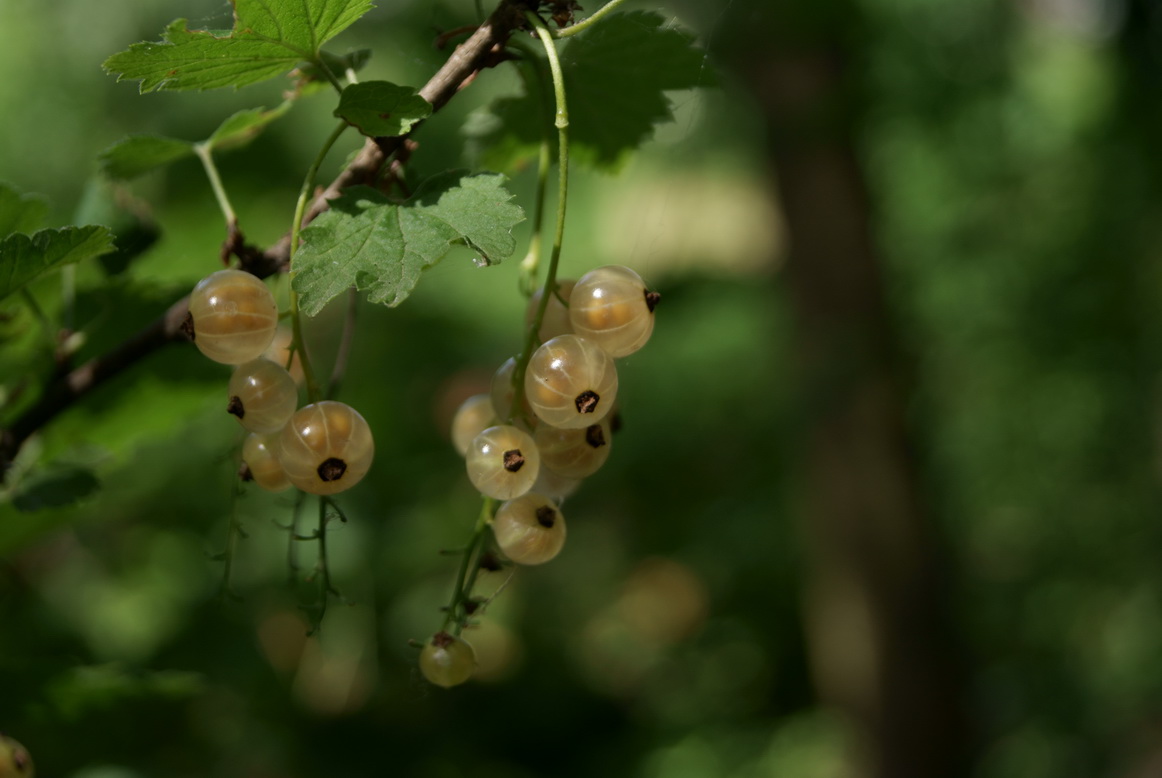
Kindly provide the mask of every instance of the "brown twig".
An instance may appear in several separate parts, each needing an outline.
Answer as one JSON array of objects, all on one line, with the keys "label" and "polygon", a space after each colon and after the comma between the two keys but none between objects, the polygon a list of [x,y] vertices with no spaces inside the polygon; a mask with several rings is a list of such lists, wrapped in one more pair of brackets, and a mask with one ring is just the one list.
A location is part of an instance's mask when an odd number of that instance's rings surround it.
[{"label": "brown twig", "polygon": [[[164,315],[108,353],[99,356],[52,381],[37,400],[0,432],[0,480],[6,474],[14,458],[29,437],[78,400],[106,381],[170,342],[186,338],[181,329],[188,313],[188,298],[181,298]],[[492,66],[503,59],[503,47],[510,33],[522,25],[525,0],[503,0],[489,19],[453,51],[446,62],[419,92],[438,111],[481,69]],[[348,186],[373,183],[386,160],[403,146],[407,136],[368,138],[357,157],[310,203],[303,223],[313,220]],[[232,233],[227,239],[229,252],[237,255],[243,268],[262,278],[288,270],[290,235],[286,235],[264,252],[246,246]]]}]

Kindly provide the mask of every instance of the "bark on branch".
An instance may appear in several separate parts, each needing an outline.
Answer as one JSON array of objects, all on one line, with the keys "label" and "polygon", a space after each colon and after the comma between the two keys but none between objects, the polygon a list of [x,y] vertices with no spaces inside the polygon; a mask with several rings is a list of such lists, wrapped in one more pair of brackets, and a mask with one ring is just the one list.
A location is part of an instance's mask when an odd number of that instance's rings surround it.
[{"label": "bark on branch", "polygon": [[[180,328],[188,313],[187,297],[174,303],[165,314],[109,352],[95,358],[52,381],[37,401],[0,432],[0,481],[27,439],[82,397],[110,378],[130,367],[168,343],[186,339]],[[491,16],[464,42],[455,49],[444,64],[419,92],[438,111],[482,69],[493,66],[504,59],[503,48],[510,34],[522,25],[524,0],[503,0]],[[367,139],[358,156],[310,203],[304,222],[312,221],[347,187],[374,181],[385,162],[402,147],[408,135]],[[260,277],[273,275],[288,269],[290,238],[288,234],[265,251],[238,252],[246,268]]]}]

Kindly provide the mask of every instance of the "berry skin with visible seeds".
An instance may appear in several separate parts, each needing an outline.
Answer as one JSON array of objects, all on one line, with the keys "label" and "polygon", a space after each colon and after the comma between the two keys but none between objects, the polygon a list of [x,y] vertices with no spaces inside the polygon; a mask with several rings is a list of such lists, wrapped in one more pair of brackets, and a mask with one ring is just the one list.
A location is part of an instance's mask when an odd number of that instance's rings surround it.
[{"label": "berry skin with visible seeds", "polygon": [[240,270],[229,269],[216,272],[199,281],[190,296],[189,311],[194,343],[204,355],[216,362],[237,365],[259,358],[272,342],[278,320],[278,310],[273,296],[264,283],[254,275]]},{"label": "berry skin with visible seeds", "polygon": [[279,459],[292,485],[306,492],[321,495],[331,495],[347,490],[359,482],[369,470],[374,456],[374,441],[368,424],[358,412],[344,403],[333,401],[322,401],[305,406],[293,415],[279,436]]},{"label": "berry skin with visible seeds", "polygon": [[530,404],[539,419],[552,426],[566,429],[587,427],[600,421],[612,408],[616,399],[618,383],[617,373],[612,357],[593,342],[575,335],[562,335],[543,344],[534,352],[529,362],[525,377],[525,391]]},{"label": "berry skin with visible seeds", "polygon": [[603,466],[609,455],[612,436],[608,419],[584,428],[563,429],[542,425],[535,432],[534,437],[541,455],[542,468],[571,479],[583,479],[593,474]]},{"label": "berry skin with visible seeds", "polygon": [[466,467],[469,478],[475,488],[486,496],[502,500],[512,499],[527,492],[536,480],[540,469],[540,457],[533,438],[521,429],[510,425],[498,425],[484,430],[472,442],[466,455]]},{"label": "berry skin with visible seeds", "polygon": [[496,417],[490,397],[484,394],[478,394],[467,398],[458,408],[453,418],[451,426],[451,436],[454,447],[461,456],[465,455],[473,439],[481,432],[492,424]]},{"label": "berry skin with visible seeds", "polygon": [[505,503],[497,510],[492,527],[499,549],[513,562],[523,565],[538,565],[549,561],[558,555],[564,545],[566,534],[565,520],[558,507],[545,496],[535,493],[530,493]]},{"label": "berry skin with visible seeds", "polygon": [[444,688],[450,688],[462,684],[471,678],[476,668],[476,659],[474,650],[471,645],[462,639],[441,631],[432,636],[431,640],[426,643],[421,651],[419,662],[421,672],[428,681]]},{"label": "berry skin with visible seeds", "polygon": [[272,492],[281,492],[290,488],[291,484],[278,457],[279,436],[275,434],[266,434],[250,433],[244,441],[242,448],[242,459],[246,463],[251,479],[264,490]]},{"label": "berry skin with visible seeds", "polygon": [[648,291],[639,275],[631,269],[621,266],[605,266],[586,273],[574,286],[569,298],[569,315],[573,332],[594,342],[616,359],[637,352],[650,339],[654,325],[654,308],[660,299],[660,295]]},{"label": "berry skin with visible seeds", "polygon": [[298,391],[294,379],[282,366],[264,358],[260,358],[240,365],[235,369],[228,386],[229,401],[227,410],[238,418],[239,423],[250,432],[271,433],[281,430],[294,412],[298,404]]}]

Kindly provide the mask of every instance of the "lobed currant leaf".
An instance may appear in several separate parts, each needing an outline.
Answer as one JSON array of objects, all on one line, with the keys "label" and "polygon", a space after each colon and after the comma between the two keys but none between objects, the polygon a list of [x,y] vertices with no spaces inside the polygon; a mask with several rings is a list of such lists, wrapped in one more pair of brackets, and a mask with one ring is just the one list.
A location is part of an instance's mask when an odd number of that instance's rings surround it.
[{"label": "lobed currant leaf", "polygon": [[55,268],[105,254],[113,250],[112,235],[106,227],[95,225],[41,230],[30,237],[19,232],[0,240],[0,300],[20,289],[40,275]]},{"label": "lobed currant leaf", "polygon": [[48,202],[38,195],[24,194],[6,184],[0,183],[0,238],[15,233],[30,233],[42,224],[48,212]]},{"label": "lobed currant leaf", "polygon": [[341,93],[339,105],[334,111],[334,115],[345,120],[368,137],[398,136],[408,132],[415,124],[431,115],[433,107],[411,87],[400,86],[384,81],[369,81],[348,86]]},{"label": "lobed currant leaf", "polygon": [[353,23],[371,7],[370,0],[233,0],[235,23],[231,31],[190,30],[185,19],[176,20],[166,28],[161,42],[140,42],[106,60],[103,67],[121,80],[139,80],[142,93],[161,89],[182,90],[204,90],[230,86],[241,87],[285,73],[301,62],[319,61],[321,45]]},{"label": "lobed currant leaf", "polygon": [[[572,160],[605,169],[615,168],[627,153],[647,142],[657,124],[672,120],[671,104],[665,92],[711,85],[714,80],[705,63],[705,54],[690,34],[667,23],[661,15],[645,11],[613,14],[589,30],[568,39],[560,58],[566,86],[570,123],[570,147]],[[480,154],[484,165],[507,170],[520,160],[535,154],[543,133],[545,117],[552,117],[551,96],[524,95],[501,99],[472,117],[465,130]]]},{"label": "lobed currant leaf", "polygon": [[504,187],[505,177],[495,174],[469,174],[454,172],[430,178],[404,203],[393,203],[377,191],[366,187],[350,187],[302,233],[302,243],[293,260],[294,288],[300,295],[299,308],[308,315],[316,315],[328,302],[351,286],[367,291],[369,300],[396,306],[408,297],[416,285],[423,270],[437,263],[455,243],[468,244],[489,264],[511,255],[516,246],[511,229],[525,217],[522,209],[511,202],[512,196]]}]

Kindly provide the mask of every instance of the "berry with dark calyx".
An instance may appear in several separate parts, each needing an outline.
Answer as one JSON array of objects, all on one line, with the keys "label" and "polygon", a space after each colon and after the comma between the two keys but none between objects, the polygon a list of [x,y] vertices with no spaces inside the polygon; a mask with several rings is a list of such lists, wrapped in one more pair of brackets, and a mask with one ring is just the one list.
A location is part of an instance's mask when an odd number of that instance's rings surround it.
[{"label": "berry with dark calyx", "polygon": [[336,494],[352,487],[366,475],[374,457],[374,441],[368,424],[358,412],[344,403],[333,401],[323,401],[305,406],[293,415],[279,435],[279,459],[292,485],[306,492],[321,495]]},{"label": "berry with dark calyx", "polygon": [[584,428],[563,429],[542,425],[535,432],[534,437],[541,455],[542,468],[572,479],[581,479],[591,475],[601,468],[609,456],[612,436],[608,420],[602,421]]},{"label": "berry with dark calyx", "polygon": [[238,366],[231,377],[228,388],[229,400],[227,410],[238,418],[241,425],[250,432],[269,433],[281,430],[294,412],[298,404],[298,391],[294,379],[283,367],[265,358],[259,358]]},{"label": "berry with dark calyx", "polygon": [[616,399],[618,382],[616,369],[612,357],[593,342],[575,335],[562,335],[543,344],[533,353],[526,370],[525,389],[528,400],[538,418],[551,426],[563,428],[584,428],[600,421],[612,408]]},{"label": "berry with dark calyx", "polygon": [[471,678],[476,668],[475,652],[469,643],[442,630],[436,633],[424,646],[420,653],[419,664],[421,672],[428,681],[444,688],[450,688],[462,684]]},{"label": "berry with dark calyx", "polygon": [[566,530],[564,518],[559,509],[551,500],[538,493],[531,493],[504,503],[498,510],[493,520],[492,529],[499,548],[513,562],[523,565],[536,565],[545,563],[557,556],[565,542]]},{"label": "berry with dark calyx", "polygon": [[521,429],[510,425],[499,425],[486,429],[473,439],[466,455],[466,465],[468,476],[474,487],[484,495],[501,500],[511,499],[527,492],[536,480],[540,469],[540,458],[538,450],[532,437]]},{"label": "berry with dark calyx", "polygon": [[[542,343],[559,335],[573,333],[569,309],[565,304],[569,299],[576,282],[572,280],[559,280],[556,284],[556,291],[550,295],[537,336],[537,341]],[[531,326],[544,292],[543,288],[534,292],[527,305],[525,322],[527,327]]]},{"label": "berry with dark calyx", "polygon": [[196,285],[188,300],[191,330],[195,344],[204,355],[217,362],[236,365],[258,358],[272,342],[278,320],[278,310],[273,296],[265,284],[254,275],[240,270],[228,269],[212,273]]},{"label": "berry with dark calyx", "polygon": [[478,434],[491,425],[496,417],[489,395],[479,394],[467,398],[458,408],[453,418],[451,428],[451,434],[453,445],[461,456],[465,455],[472,441]]},{"label": "berry with dark calyx", "polygon": [[648,291],[639,275],[631,269],[621,266],[605,266],[586,273],[575,285],[569,299],[569,313],[573,332],[593,341],[615,358],[624,357],[640,349],[650,338],[654,325],[654,309],[660,299],[659,293]]},{"label": "berry with dark calyx", "polygon": [[242,458],[247,468],[251,480],[266,491],[279,492],[290,488],[291,484],[278,457],[279,436],[275,434],[266,434],[250,433],[244,441],[242,448]]},{"label": "berry with dark calyx", "polygon": [[0,732],[0,778],[35,778],[35,769],[29,752],[16,740]]}]

